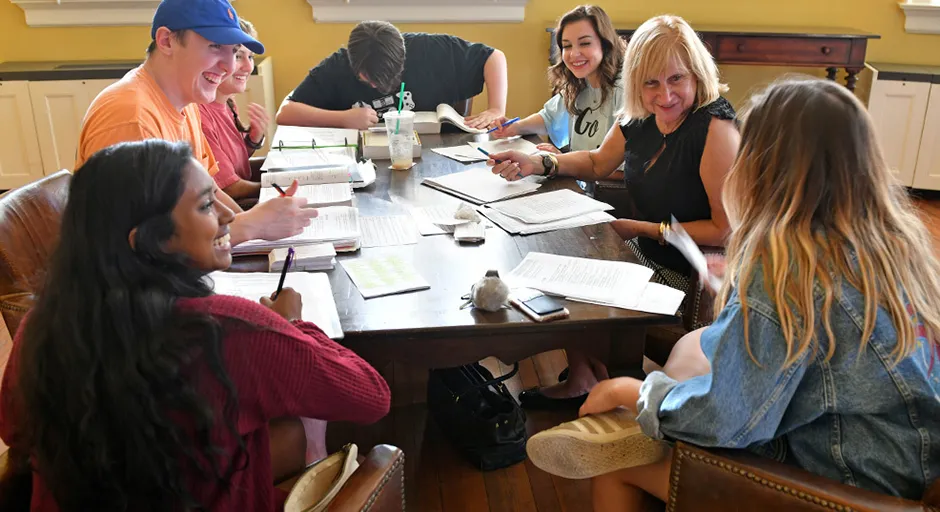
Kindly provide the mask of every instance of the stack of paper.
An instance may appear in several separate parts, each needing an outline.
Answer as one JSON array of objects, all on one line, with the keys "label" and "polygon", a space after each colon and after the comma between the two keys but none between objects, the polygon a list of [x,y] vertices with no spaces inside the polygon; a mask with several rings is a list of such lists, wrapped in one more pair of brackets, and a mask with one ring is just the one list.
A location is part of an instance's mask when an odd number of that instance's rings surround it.
[{"label": "stack of paper", "polygon": [[580,258],[540,253],[530,253],[504,278],[510,286],[535,288],[549,294],[558,295],[574,300],[634,310],[670,315],[675,314],[684,296],[684,292],[650,282],[653,270],[643,266],[626,262]]},{"label": "stack of paper", "polygon": [[301,234],[295,236],[273,241],[263,240],[249,240],[233,247],[233,254],[266,254],[275,249],[294,246],[328,242],[332,244],[337,252],[346,252],[358,250],[361,242],[361,234],[358,209],[351,207],[341,206],[337,207],[328,207],[319,209],[319,213],[304,230]]},{"label": "stack of paper", "polygon": [[[294,248],[294,257],[293,262],[289,271],[315,271],[330,270],[334,268],[336,261],[335,259],[336,253],[335,249],[331,243],[322,243],[309,245],[299,246]],[[282,271],[284,265],[288,254],[288,248],[273,249],[269,254],[269,272],[278,272]]]},{"label": "stack of paper", "polygon": [[[289,287],[301,294],[303,300],[302,319],[315,324],[331,339],[340,339],[344,337],[328,276],[322,273],[293,273],[285,279],[284,287]],[[214,283],[215,294],[236,296],[256,302],[262,297],[269,297],[276,291],[280,276],[276,274],[260,273],[236,273],[214,272],[207,277]]]},{"label": "stack of paper", "polygon": [[[301,185],[340,183],[351,183],[353,188],[360,188],[373,184],[376,178],[375,166],[370,160],[362,162],[326,165],[322,167],[298,168],[291,170],[278,170],[268,169],[272,172],[264,172],[261,176],[262,187],[271,187],[274,183],[284,188],[290,186],[295,180]],[[276,161],[292,151],[286,151],[281,154],[281,152],[271,153]]]},{"label": "stack of paper", "polygon": [[475,204],[483,204],[519,196],[533,192],[542,186],[535,177],[527,177],[521,180],[510,182],[492,173],[491,168],[484,166],[480,166],[461,172],[433,178],[425,178],[421,183],[431,187],[456,196]]},{"label": "stack of paper", "polygon": [[[299,186],[293,197],[303,198],[307,199],[307,207],[314,208],[333,206],[352,206],[353,195],[351,186],[347,183],[331,183]],[[259,199],[259,203],[265,202],[279,196],[279,192],[275,189],[271,187],[263,187],[260,192]]]},{"label": "stack of paper", "polygon": [[603,211],[614,209],[611,205],[596,200],[590,197],[568,189],[562,189],[488,204],[478,210],[511,234],[529,234],[608,222],[616,219]]}]

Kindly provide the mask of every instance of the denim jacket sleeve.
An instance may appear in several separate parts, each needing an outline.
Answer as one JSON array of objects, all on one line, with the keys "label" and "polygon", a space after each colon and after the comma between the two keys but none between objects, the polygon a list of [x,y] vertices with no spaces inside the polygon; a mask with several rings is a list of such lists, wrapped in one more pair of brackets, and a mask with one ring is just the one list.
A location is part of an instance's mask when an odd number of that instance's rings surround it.
[{"label": "denim jacket sleeve", "polygon": [[[788,368],[781,368],[786,357],[786,345],[773,310],[759,301],[749,301],[747,313],[743,309],[734,294],[715,322],[701,334],[701,346],[711,365],[711,373],[678,383],[661,372],[652,372],[642,384],[638,404],[638,420],[646,434],[657,439],[677,439],[703,446],[741,448],[773,439],[791,399],[805,373],[809,355],[805,354]],[[747,314],[750,346],[756,361],[752,360],[744,343],[744,318]]]}]

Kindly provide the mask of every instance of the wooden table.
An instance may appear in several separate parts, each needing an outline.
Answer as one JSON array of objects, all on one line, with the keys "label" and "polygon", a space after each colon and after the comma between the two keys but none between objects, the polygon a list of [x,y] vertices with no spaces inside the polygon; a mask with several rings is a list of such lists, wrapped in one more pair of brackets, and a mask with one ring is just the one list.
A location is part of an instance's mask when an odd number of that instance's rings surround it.
[{"label": "wooden table", "polygon": [[[835,81],[839,68],[844,68],[847,73],[845,80],[847,89],[854,91],[858,73],[863,69],[868,39],[880,39],[879,35],[846,28],[797,27],[736,27],[703,25],[694,27],[718,64],[759,65],[818,67],[827,69],[827,78]],[[558,51],[554,36],[554,28],[548,28],[551,38],[549,62],[557,63]],[[637,27],[617,29],[617,33],[625,40],[629,40]]]},{"label": "wooden table", "polygon": [[[566,303],[571,315],[569,319],[542,324],[534,322],[513,308],[491,313],[468,308],[461,310],[461,296],[491,268],[505,275],[530,251],[622,261],[634,260],[632,253],[608,223],[526,236],[511,236],[498,227],[487,229],[485,242],[480,244],[460,244],[449,235],[424,236],[414,245],[363,249],[359,252],[337,256],[338,260],[382,254],[399,254],[414,262],[416,269],[431,285],[431,289],[365,300],[339,264],[329,275],[345,337],[342,343],[377,366],[392,361],[423,367],[452,367],[494,356],[509,364],[544,351],[560,348],[573,341],[594,344],[607,354],[614,365],[637,367],[641,364],[647,324],[677,324],[677,318],[572,302]],[[433,153],[431,147],[453,146],[471,141],[473,136],[462,134],[421,135],[424,151],[416,166],[409,171],[390,171],[387,160],[377,162],[377,182],[369,187],[355,191],[356,203],[363,216],[407,214],[406,205],[460,204],[457,198],[420,184],[422,178],[443,175],[463,170],[468,166]],[[540,191],[568,188],[579,190],[573,179],[559,179],[544,183]],[[253,265],[262,265],[266,270],[266,261],[238,258],[232,269],[244,270]]]}]

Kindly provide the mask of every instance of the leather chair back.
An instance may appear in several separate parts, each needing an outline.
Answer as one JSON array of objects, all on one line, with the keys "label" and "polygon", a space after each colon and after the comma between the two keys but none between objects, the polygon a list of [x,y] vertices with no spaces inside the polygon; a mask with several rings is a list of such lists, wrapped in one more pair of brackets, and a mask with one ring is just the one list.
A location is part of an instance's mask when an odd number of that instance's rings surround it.
[{"label": "leather chair back", "polygon": [[62,215],[66,204],[72,174],[68,170],[63,170],[20,188],[12,190],[0,196],[0,311],[11,334],[15,335],[22,318],[32,305],[36,293],[43,282],[49,259],[58,241]]}]

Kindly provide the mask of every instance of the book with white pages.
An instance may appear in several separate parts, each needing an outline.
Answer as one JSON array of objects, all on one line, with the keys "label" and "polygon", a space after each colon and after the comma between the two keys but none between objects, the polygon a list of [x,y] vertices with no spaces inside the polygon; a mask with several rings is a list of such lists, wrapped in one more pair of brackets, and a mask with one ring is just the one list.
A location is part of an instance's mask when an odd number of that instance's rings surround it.
[{"label": "book with white pages", "polygon": [[[299,272],[288,275],[283,286],[293,289],[302,295],[303,303],[301,315],[304,320],[315,324],[332,340],[342,339],[344,336],[328,276],[323,273],[308,273]],[[257,303],[261,297],[269,297],[277,288],[280,277],[278,273],[242,273],[212,272],[207,277],[212,281],[214,292],[220,295],[229,295],[243,298]]]},{"label": "book with white pages", "polygon": [[266,254],[277,248],[328,242],[333,244],[336,252],[346,252],[358,250],[361,242],[361,234],[359,222],[359,213],[357,208],[344,206],[319,208],[317,217],[311,220],[311,224],[305,228],[301,234],[278,240],[249,240],[233,247],[232,253],[236,255],[247,254]]},{"label": "book with white pages", "polygon": [[437,189],[478,205],[524,195],[535,191],[541,187],[540,178],[531,176],[515,181],[507,181],[501,177],[493,174],[490,168],[485,166],[477,166],[464,171],[437,177],[423,179],[422,184]]},{"label": "book with white pages", "polygon": [[[446,122],[468,133],[477,134],[487,133],[487,129],[477,129],[467,126],[463,118],[450,104],[439,104],[435,112],[423,111],[416,111],[414,119],[414,130],[419,134],[436,134],[441,132],[442,124]],[[374,132],[385,131],[385,124],[381,123],[368,129]]]},{"label": "book with white pages", "polygon": [[[303,198],[307,199],[306,207],[311,208],[316,208],[332,206],[352,206],[353,198],[352,188],[348,182],[343,183],[331,183],[307,185],[299,186],[293,197]],[[274,198],[279,197],[280,193],[275,189],[270,187],[264,187],[260,190],[259,199],[259,204],[270,200]]]},{"label": "book with white pages", "polygon": [[635,304],[639,302],[640,298],[653,274],[652,270],[644,266],[627,262],[573,257],[545,253],[531,252],[503,279],[512,287],[525,287],[538,289],[544,293],[583,300],[609,303],[613,302]]},{"label": "book with white pages", "polygon": [[[300,185],[308,185],[338,183],[350,183],[354,189],[365,187],[375,182],[376,173],[374,164],[369,160],[364,162],[337,164],[322,167],[300,168],[293,170],[281,170],[262,173],[261,178],[262,187],[270,187],[276,184],[284,188],[290,186],[295,180]],[[281,158],[275,155],[274,159]],[[276,154],[282,152],[272,152]]]},{"label": "book with white pages", "polygon": [[510,234],[528,235],[545,232],[608,223],[616,219],[608,213],[600,211],[579,215],[556,221],[536,224],[529,224],[510,217],[495,209],[484,207],[477,207],[480,212]]},{"label": "book with white pages", "polygon": [[485,207],[494,209],[505,215],[512,217],[528,224],[538,224],[557,221],[594,212],[612,210],[613,206],[569,189],[562,189],[488,204]]}]

